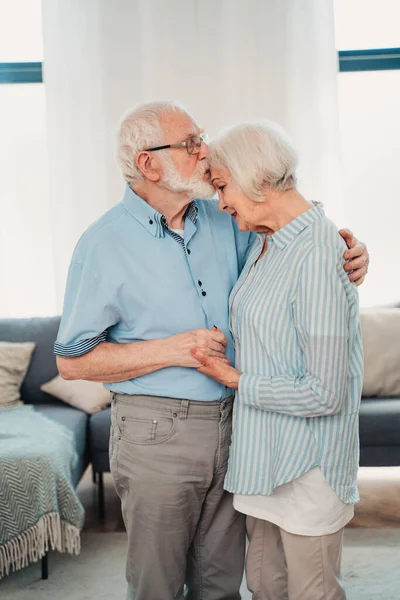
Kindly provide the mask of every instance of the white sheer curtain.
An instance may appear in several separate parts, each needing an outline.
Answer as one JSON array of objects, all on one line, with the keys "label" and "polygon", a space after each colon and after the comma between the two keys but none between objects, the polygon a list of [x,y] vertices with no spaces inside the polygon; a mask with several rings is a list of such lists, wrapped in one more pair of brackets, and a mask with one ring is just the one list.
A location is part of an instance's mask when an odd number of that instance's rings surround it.
[{"label": "white sheer curtain", "polygon": [[[38,316],[56,312],[56,305],[53,272],[53,250],[48,198],[47,155],[45,89],[43,84],[0,84],[0,317]],[[0,0],[0,62],[40,61],[42,57],[41,0]]]},{"label": "white sheer curtain", "polygon": [[333,4],[330,0],[130,0],[43,0],[44,74],[47,97],[51,219],[54,236],[57,303],[61,307],[67,268],[74,245],[85,228],[104,211],[120,200],[123,184],[113,159],[113,136],[120,114],[133,104],[153,99],[170,99],[182,103],[211,134],[232,122],[263,117],[278,121],[289,131],[300,153],[300,187],[309,198],[324,201],[329,214],[342,224],[342,207],[339,180],[336,84],[337,61],[334,43]]}]

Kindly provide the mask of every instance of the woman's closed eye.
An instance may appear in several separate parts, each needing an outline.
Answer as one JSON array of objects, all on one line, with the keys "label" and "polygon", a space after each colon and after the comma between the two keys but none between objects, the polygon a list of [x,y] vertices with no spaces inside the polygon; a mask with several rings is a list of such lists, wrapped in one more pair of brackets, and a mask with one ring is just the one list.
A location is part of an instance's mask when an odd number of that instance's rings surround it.
[{"label": "woman's closed eye", "polygon": [[223,191],[226,186],[225,183],[224,185],[218,186],[217,189],[221,191]]}]

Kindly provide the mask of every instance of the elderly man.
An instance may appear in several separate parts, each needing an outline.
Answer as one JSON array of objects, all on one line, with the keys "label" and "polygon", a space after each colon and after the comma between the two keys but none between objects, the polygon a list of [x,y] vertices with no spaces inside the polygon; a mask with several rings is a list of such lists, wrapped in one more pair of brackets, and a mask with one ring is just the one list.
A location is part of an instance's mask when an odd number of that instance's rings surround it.
[{"label": "elderly man", "polygon": [[[55,349],[59,371],[64,378],[100,381],[112,392],[112,420],[110,442],[110,463],[128,535],[127,577],[129,598],[137,600],[181,600],[184,596],[184,583],[191,600],[237,600],[243,572],[245,533],[243,516],[233,510],[232,496],[223,489],[231,434],[232,391],[199,372],[190,348],[204,348],[208,354],[233,361],[233,346],[228,323],[228,296],[238,277],[253,235],[240,232],[228,214],[218,212],[216,201],[194,199],[212,197],[215,191],[207,181],[207,145],[194,119],[180,107],[169,103],[151,103],[135,108],[122,122],[119,135],[119,162],[127,185],[124,199],[89,228],[77,244],[70,266],[62,321]],[[364,245],[357,242],[349,232],[342,232],[348,244],[350,279],[362,283],[369,258]]]}]

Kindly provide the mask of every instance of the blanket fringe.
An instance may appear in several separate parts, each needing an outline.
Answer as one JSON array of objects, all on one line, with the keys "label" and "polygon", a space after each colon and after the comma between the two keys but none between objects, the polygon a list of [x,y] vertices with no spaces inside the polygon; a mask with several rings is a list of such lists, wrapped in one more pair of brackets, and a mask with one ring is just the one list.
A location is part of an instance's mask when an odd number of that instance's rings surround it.
[{"label": "blanket fringe", "polygon": [[48,513],[41,518],[35,525],[0,547],[0,579],[12,571],[16,571],[26,567],[29,563],[38,561],[46,554],[49,549],[75,554],[80,554],[80,532],[78,528],[60,519],[59,513]]}]

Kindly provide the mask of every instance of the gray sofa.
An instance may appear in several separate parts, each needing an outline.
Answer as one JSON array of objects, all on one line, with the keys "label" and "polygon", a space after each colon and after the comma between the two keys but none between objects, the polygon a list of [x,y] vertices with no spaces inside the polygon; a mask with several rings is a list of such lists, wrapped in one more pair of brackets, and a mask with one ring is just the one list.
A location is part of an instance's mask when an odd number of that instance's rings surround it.
[{"label": "gray sofa", "polygon": [[21,396],[24,403],[34,405],[36,409],[44,415],[62,424],[72,431],[74,436],[75,446],[79,459],[77,465],[72,474],[74,485],[77,485],[84,471],[89,463],[89,447],[87,442],[88,432],[88,418],[86,414],[59,401],[40,390],[40,386],[55,377],[58,373],[53,349],[54,341],[58,331],[60,320],[59,316],[49,318],[11,319],[0,319],[0,341],[19,342],[34,341],[36,345],[29,368],[21,389]]},{"label": "gray sofa", "polygon": [[400,466],[400,398],[362,398],[360,413],[360,466]]},{"label": "gray sofa", "polygon": [[[48,381],[57,375],[57,370],[53,347],[60,321],[59,317],[45,318],[17,319],[0,319],[0,341],[20,342],[25,341],[34,341],[37,345],[21,391],[24,403],[34,404],[35,408],[47,416],[63,424],[73,432],[79,458],[79,462],[73,474],[74,482],[77,485],[87,465],[91,462],[93,466],[94,480],[98,482],[99,498],[99,511],[100,519],[104,519],[104,506],[103,473],[110,470],[108,453],[110,422],[110,407],[90,416],[71,407],[40,391],[40,385]],[[360,465],[365,466],[400,466],[400,398],[363,398],[360,413],[360,440],[361,450]]]},{"label": "gray sofa", "polygon": [[74,485],[77,486],[87,466],[91,462],[93,466],[93,480],[98,483],[99,501],[99,516],[102,521],[104,517],[104,501],[103,472],[109,471],[108,448],[110,421],[110,409],[106,409],[90,417],[85,413],[68,405],[41,391],[40,386],[55,377],[58,373],[53,348],[60,324],[60,316],[47,318],[0,319],[0,341],[18,342],[33,341],[36,345],[29,368],[21,389],[21,396],[24,403],[34,405],[36,410],[62,424],[73,432],[75,443],[75,448],[78,455],[78,463],[72,475]]}]

